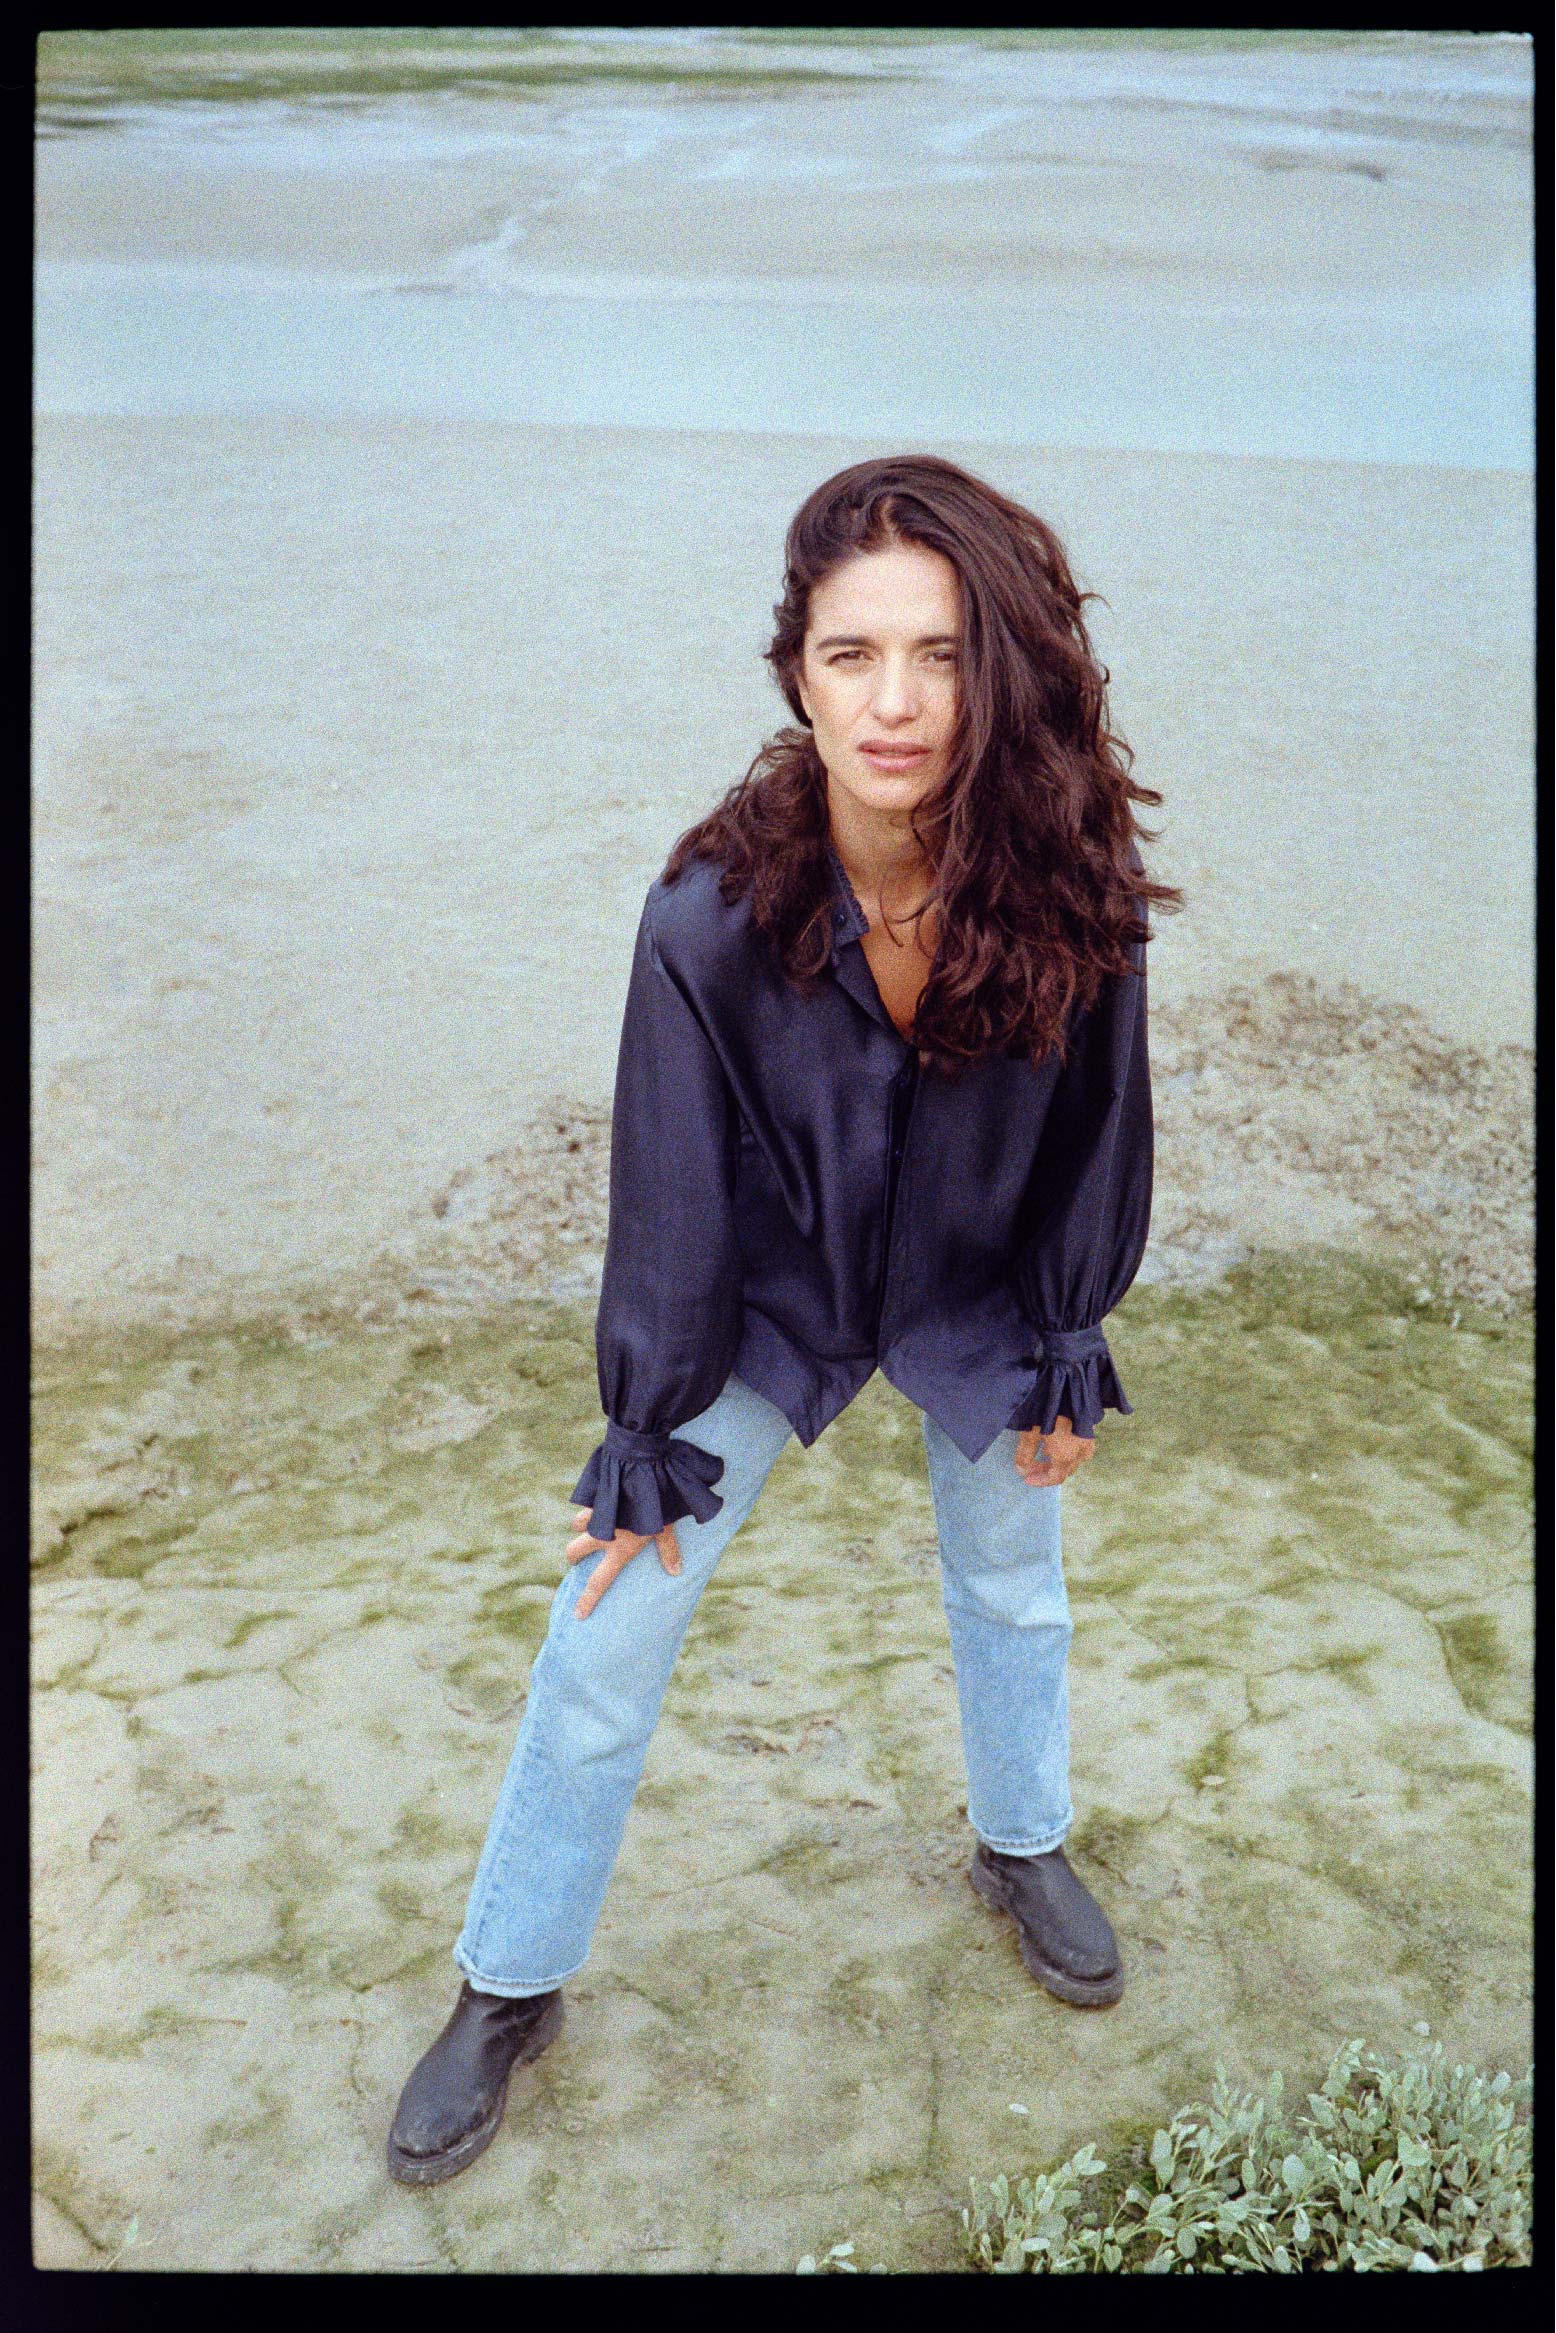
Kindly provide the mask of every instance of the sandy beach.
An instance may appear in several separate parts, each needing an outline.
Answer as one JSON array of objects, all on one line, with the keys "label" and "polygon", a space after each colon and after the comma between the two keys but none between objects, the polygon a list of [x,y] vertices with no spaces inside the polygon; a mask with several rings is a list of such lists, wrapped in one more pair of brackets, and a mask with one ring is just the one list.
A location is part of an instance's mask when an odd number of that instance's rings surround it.
[{"label": "sandy beach", "polygon": [[[1173,50],[701,40],[262,45],[227,57],[162,36],[51,36],[40,119],[34,723],[35,2059],[39,2262],[147,2267],[783,2267],[849,2233],[894,2267],[952,2266],[965,2179],[1150,2127],[1225,2054],[1242,2077],[1317,2071],[1335,2038],[1441,2032],[1460,2053],[1517,2066],[1527,2048],[1533,513],[1526,412],[1528,48],[1464,38]],[[591,1344],[619,1011],[644,887],[783,715],[761,662],[789,513],[831,469],[900,442],[951,455],[1045,513],[1075,557],[1139,777],[1165,794],[1153,864],[1188,895],[1150,949],[1159,1182],[1150,1252],[1114,1338],[1134,1406],[1066,1507],[1076,1634],[1077,1853],[1124,1939],[1133,1993],[1089,2023],[1036,1995],[961,1877],[967,1832],[917,1416],[878,1378],[810,1453],[792,1446],[697,1620],[573,2020],[485,2161],[448,2191],[394,2192],[380,2150],[399,2082],[452,2003],[450,1945],[560,1565],[566,1493],[599,1429]]]}]

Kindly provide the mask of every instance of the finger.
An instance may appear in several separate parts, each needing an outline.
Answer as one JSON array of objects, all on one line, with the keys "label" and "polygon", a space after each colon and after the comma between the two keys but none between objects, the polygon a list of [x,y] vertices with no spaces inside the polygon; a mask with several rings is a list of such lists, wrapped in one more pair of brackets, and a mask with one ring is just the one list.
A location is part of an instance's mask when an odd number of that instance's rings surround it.
[{"label": "finger", "polygon": [[630,1558],[624,1554],[607,1553],[590,1577],[576,1608],[579,1619],[588,1617]]},{"label": "finger", "polygon": [[683,1566],[674,1526],[667,1525],[655,1536],[663,1567],[668,1574],[679,1574]]},{"label": "finger", "polygon": [[575,1564],[593,1553],[599,1552],[609,1544],[584,1533],[567,1542],[566,1558],[569,1565]]},{"label": "finger", "polygon": [[1052,1454],[1042,1453],[1029,1468],[1023,1470],[1026,1480],[1039,1486],[1050,1487],[1062,1481],[1071,1468],[1064,1459]]},{"label": "finger", "polygon": [[1055,1454],[1052,1462],[1059,1470],[1061,1479],[1067,1478],[1075,1473],[1093,1453],[1089,1448],[1074,1446],[1060,1454]]}]

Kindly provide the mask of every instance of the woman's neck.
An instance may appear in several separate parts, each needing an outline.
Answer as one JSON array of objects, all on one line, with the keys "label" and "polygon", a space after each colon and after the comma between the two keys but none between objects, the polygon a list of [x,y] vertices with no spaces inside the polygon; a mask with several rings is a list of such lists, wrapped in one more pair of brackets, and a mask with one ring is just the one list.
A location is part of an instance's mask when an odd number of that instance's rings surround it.
[{"label": "woman's neck", "polygon": [[829,788],[829,823],[831,840],[856,895],[869,913],[888,906],[894,916],[917,905],[933,882],[934,866],[920,847],[907,821],[873,815],[840,790]]}]

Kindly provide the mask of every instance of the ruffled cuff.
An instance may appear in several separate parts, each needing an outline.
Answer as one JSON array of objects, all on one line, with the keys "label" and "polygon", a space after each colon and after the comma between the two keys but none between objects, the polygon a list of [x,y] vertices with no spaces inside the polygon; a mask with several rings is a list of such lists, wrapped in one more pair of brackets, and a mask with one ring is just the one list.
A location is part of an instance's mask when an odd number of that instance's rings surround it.
[{"label": "ruffled cuff", "polygon": [[605,1435],[590,1458],[571,1495],[574,1501],[591,1508],[590,1536],[609,1542],[619,1528],[649,1536],[688,1514],[705,1523],[719,1512],[724,1501],[710,1487],[724,1472],[724,1459],[667,1433],[638,1432],[608,1420]]},{"label": "ruffled cuff", "polygon": [[1077,1436],[1092,1438],[1106,1408],[1132,1414],[1100,1326],[1070,1331],[1040,1330],[1034,1333],[1039,1349],[1029,1364],[1035,1371],[1034,1383],[1011,1416],[1007,1427],[1019,1431],[1035,1425],[1045,1434],[1052,1430],[1060,1414],[1068,1417]]}]

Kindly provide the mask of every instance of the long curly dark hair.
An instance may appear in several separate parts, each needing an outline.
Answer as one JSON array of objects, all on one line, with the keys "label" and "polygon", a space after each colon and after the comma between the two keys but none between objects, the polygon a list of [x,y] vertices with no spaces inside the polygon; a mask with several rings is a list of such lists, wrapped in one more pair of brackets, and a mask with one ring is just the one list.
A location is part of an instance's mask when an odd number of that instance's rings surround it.
[{"label": "long curly dark hair", "polygon": [[1106,978],[1132,973],[1131,945],[1149,940],[1145,903],[1177,908],[1182,894],[1147,877],[1136,841],[1157,839],[1136,823],[1132,804],[1160,805],[1162,796],[1131,779],[1132,750],[1108,726],[1107,680],[1081,618],[1084,603],[1059,540],[1042,519],[945,459],[907,455],[857,463],[827,480],[802,504],[787,533],[785,580],[767,660],[799,724],[771,737],[715,809],[677,838],[662,875],[670,884],[694,855],[721,863],[720,892],[731,901],[750,891],[752,921],[771,938],[788,976],[807,994],[818,984],[830,955],[827,781],[796,686],[812,589],[854,555],[906,542],[942,552],[959,575],[962,623],[956,732],[945,778],[911,812],[911,829],[935,874],[920,914],[938,907],[939,943],[917,1007],[912,1039],[944,1074],[990,1053],[1063,1060],[1070,1020],[1095,1002]]}]

